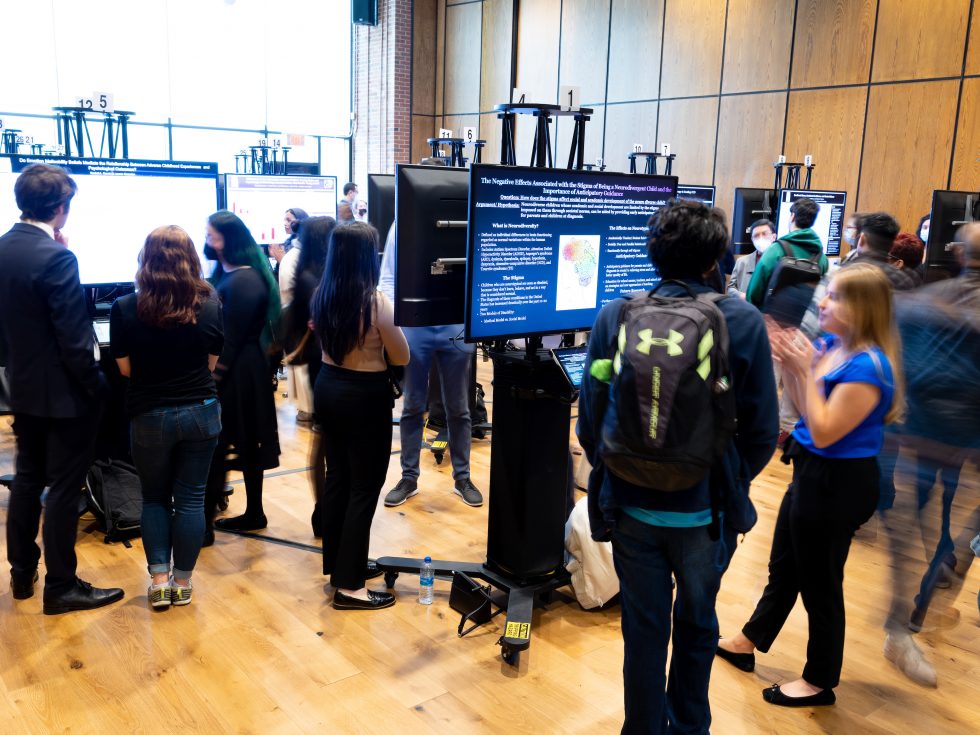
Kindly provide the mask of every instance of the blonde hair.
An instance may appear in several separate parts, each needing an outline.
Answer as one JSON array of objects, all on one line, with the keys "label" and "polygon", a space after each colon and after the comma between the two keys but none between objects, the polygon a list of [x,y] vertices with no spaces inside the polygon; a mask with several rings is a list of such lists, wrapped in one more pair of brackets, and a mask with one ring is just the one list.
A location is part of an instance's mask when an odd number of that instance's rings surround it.
[{"label": "blonde hair", "polygon": [[900,339],[894,322],[891,285],[883,273],[875,266],[858,263],[841,268],[832,279],[851,331],[846,340],[848,349],[859,350],[875,346],[882,350],[891,364],[894,391],[891,407],[885,417],[885,423],[891,423],[899,420],[904,410],[904,380],[902,371]]}]

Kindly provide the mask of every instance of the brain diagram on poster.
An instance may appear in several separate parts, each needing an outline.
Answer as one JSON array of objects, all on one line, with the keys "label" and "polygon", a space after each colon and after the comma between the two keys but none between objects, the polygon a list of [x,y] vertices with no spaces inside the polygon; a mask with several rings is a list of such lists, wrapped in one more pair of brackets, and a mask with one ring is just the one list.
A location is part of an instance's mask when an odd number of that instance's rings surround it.
[{"label": "brain diagram on poster", "polygon": [[597,296],[600,235],[562,235],[559,240],[559,257],[556,302],[556,311],[590,308],[595,309]]}]

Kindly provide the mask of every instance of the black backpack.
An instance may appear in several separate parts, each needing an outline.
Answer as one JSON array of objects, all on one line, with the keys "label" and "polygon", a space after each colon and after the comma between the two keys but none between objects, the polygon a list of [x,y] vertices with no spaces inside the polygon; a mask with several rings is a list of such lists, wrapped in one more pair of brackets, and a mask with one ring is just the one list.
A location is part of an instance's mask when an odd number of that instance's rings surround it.
[{"label": "black backpack", "polygon": [[777,243],[785,254],[778,260],[768,282],[762,311],[775,317],[777,321],[798,326],[816,287],[823,275],[820,265],[820,253],[807,258],[797,258],[790,247],[780,239]]},{"label": "black backpack", "polygon": [[97,460],[88,471],[85,483],[86,503],[88,510],[92,512],[101,528],[105,531],[105,543],[116,541],[124,541],[141,536],[140,523],[143,503],[140,480],[135,467],[124,462],[113,460]]},{"label": "black backpack", "polygon": [[[723,455],[735,431],[735,401],[728,364],[729,337],[726,320],[716,304],[726,296],[714,292],[696,295],[685,283],[665,280],[649,293],[630,298],[622,307],[615,344],[608,405],[603,419],[601,453],[606,468],[615,475],[635,485],[669,492],[689,489],[704,478]],[[680,283],[689,294],[682,297],[657,296],[656,291],[666,282]]]}]

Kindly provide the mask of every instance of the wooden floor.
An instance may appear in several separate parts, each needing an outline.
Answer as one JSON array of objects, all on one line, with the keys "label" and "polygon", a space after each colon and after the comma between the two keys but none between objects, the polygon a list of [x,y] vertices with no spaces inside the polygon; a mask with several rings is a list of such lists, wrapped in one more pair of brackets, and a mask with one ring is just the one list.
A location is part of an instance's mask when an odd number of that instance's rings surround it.
[{"label": "wooden floor", "polygon": [[[516,669],[502,663],[495,643],[503,630],[500,618],[463,639],[456,639],[457,616],[448,608],[448,583],[437,580],[435,605],[416,605],[417,578],[403,575],[396,584],[397,606],[374,613],[332,610],[317,552],[219,533],[216,546],[203,551],[195,576],[194,604],[156,614],[147,608],[145,561],[140,543],[107,545],[81,521],[78,542],[80,575],[98,585],[125,587],[126,600],[107,609],[52,617],[42,615],[40,597],[14,603],[5,570],[0,576],[0,730],[4,733],[336,733],[616,733],[622,722],[622,644],[618,607],[588,613],[572,601],[557,600],[535,614],[531,646]],[[939,672],[939,689],[924,689],[908,681],[882,657],[882,624],[888,600],[888,558],[871,522],[851,551],[846,586],[848,624],[845,664],[836,707],[794,711],[764,704],[759,690],[800,672],[806,647],[805,616],[799,604],[770,655],[761,656],[755,674],[744,674],[722,663],[713,668],[711,695],[715,734],[872,733],[975,734],[980,728],[980,633],[976,596],[980,575],[975,564],[955,606],[961,616],[957,625],[915,637]],[[440,467],[424,452],[419,495],[397,509],[378,508],[371,541],[372,555],[405,555],[483,561],[488,508],[469,509],[453,493],[448,460]],[[740,546],[722,586],[718,607],[722,631],[733,632],[744,622],[762,591],[776,508],[787,481],[787,469],[774,460],[752,489],[761,521]],[[306,471],[310,433],[294,424],[295,410],[280,398],[282,466],[266,475],[267,535],[315,545],[309,526],[311,498]],[[476,485],[488,490],[489,441],[474,442],[472,468]],[[8,418],[0,418],[0,473],[11,472],[14,445]],[[391,457],[388,486],[398,478],[398,458]],[[0,489],[0,516],[5,517],[9,495]],[[234,494],[231,511],[241,508],[243,492]]]}]

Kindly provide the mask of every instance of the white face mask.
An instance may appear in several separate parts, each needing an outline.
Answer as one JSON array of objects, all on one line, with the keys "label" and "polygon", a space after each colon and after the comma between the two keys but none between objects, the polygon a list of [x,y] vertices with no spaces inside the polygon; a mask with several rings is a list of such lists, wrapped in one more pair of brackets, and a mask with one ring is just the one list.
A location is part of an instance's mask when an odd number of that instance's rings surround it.
[{"label": "white face mask", "polygon": [[930,227],[929,224],[925,224],[920,231],[919,236],[923,243],[927,243],[929,236],[929,231]]},{"label": "white face mask", "polygon": [[772,244],[773,240],[771,235],[763,235],[761,236],[757,236],[753,238],[753,244],[756,250],[761,254],[765,253],[769,246]]}]

